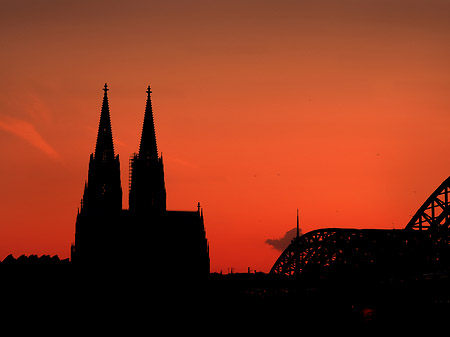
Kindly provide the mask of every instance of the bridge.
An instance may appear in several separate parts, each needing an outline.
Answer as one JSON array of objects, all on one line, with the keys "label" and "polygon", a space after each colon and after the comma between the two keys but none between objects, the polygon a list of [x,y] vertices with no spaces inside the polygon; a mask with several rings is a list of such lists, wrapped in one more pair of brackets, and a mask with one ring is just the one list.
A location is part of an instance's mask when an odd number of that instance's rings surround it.
[{"label": "bridge", "polygon": [[279,257],[271,269],[270,274],[290,276],[300,276],[306,278],[324,278],[339,275],[366,275],[370,277],[383,275],[389,277],[441,272],[449,270],[450,262],[449,227],[450,207],[449,203],[450,181],[450,176],[437,188],[417,211],[404,229],[385,230],[378,229],[325,228],[311,231],[295,238]]}]

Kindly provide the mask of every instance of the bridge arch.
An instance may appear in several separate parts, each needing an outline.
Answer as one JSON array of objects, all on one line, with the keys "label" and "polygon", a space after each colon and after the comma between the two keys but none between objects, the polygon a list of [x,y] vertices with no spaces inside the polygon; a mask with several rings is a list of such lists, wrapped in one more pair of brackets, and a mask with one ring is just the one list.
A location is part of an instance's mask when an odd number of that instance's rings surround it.
[{"label": "bridge arch", "polygon": [[450,176],[436,189],[418,210],[403,230],[360,229],[340,228],[327,228],[314,230],[293,239],[291,243],[281,254],[271,268],[270,273],[289,276],[310,275],[348,266],[355,268],[362,266],[381,266],[386,269],[392,268],[393,273],[397,269],[409,266],[418,270],[425,270],[445,261],[450,262],[449,228],[450,222]]},{"label": "bridge arch", "polygon": [[450,224],[449,220],[450,216],[450,204],[449,206],[450,198],[449,194],[450,192],[450,176],[447,179],[443,181],[439,187],[435,190],[418,210],[405,227],[406,230],[417,230],[421,231],[426,230],[430,230],[434,232],[440,232],[447,231]]}]

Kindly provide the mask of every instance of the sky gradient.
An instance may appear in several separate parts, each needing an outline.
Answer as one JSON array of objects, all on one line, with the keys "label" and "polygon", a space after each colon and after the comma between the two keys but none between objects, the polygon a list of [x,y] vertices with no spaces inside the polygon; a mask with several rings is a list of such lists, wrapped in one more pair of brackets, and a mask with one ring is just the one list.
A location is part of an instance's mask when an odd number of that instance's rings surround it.
[{"label": "sky gradient", "polygon": [[125,209],[128,204],[128,159],[138,148],[144,113],[147,85],[151,85],[158,146],[164,158],[168,210],[196,210],[197,202],[202,204],[210,247],[211,271],[269,270],[280,253],[265,241],[282,237],[295,226],[298,207],[302,232],[324,227],[403,228],[422,203],[450,173],[450,19],[450,2],[441,0],[375,1],[326,0],[310,1],[112,1],[0,0],[0,159],[0,260],[9,254],[57,254],[62,258],[69,257],[74,235],[76,214],[87,177],[89,156],[94,150],[104,85],[107,81],[115,150],[120,156]]}]

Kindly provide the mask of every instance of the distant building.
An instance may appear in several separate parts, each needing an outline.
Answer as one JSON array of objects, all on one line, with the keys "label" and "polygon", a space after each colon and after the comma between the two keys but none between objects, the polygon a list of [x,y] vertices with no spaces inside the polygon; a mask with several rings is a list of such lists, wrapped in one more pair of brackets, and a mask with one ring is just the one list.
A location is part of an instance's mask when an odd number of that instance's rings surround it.
[{"label": "distant building", "polygon": [[90,157],[88,176],[76,221],[75,242],[71,250],[71,259],[74,264],[85,266],[134,266],[148,268],[160,275],[179,275],[197,277],[209,274],[210,266],[209,249],[204,226],[203,213],[199,204],[196,211],[167,211],[163,160],[162,156],[158,156],[155,128],[149,86],[147,92],[147,99],[139,151],[132,156],[130,165],[129,210],[122,209],[122,193],[119,154],[115,156],[106,83],[104,93],[95,151]]}]

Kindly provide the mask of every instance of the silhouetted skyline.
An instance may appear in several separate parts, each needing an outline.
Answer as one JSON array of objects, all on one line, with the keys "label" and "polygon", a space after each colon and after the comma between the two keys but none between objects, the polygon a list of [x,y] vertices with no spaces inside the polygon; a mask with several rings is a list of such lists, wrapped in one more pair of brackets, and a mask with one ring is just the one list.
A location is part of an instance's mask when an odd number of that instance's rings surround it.
[{"label": "silhouetted skyline", "polygon": [[194,209],[199,199],[205,208],[212,271],[269,271],[280,252],[264,242],[268,239],[280,238],[294,226],[296,209],[301,208],[303,232],[327,227],[401,229],[434,187],[448,176],[450,144],[447,140],[450,39],[449,2],[441,0],[360,1],[347,0],[289,1],[143,1],[44,1],[24,0],[3,2],[0,17],[2,47],[0,85],[0,258],[33,254],[69,257],[75,224],[74,213],[79,206],[87,173],[87,154],[94,153],[102,98],[95,94],[105,81],[111,84],[110,99],[115,152],[121,158],[122,208],[128,208],[129,155],[139,150],[146,87],[150,79],[154,88],[158,149],[163,152],[167,209]]},{"label": "silhouetted skyline", "polygon": [[[450,311],[449,192],[450,145],[448,141],[450,68],[450,2],[442,0],[359,1],[318,0],[313,2],[244,0],[240,1],[93,1],[4,1],[0,13],[0,37],[2,42],[0,86],[0,284],[3,306],[21,321],[13,329],[28,325],[26,310],[33,316],[43,312],[45,327],[68,320],[67,328],[94,331],[92,323],[105,316],[113,330],[123,321],[127,329],[143,323],[145,329],[212,325],[218,327],[248,327],[251,335],[268,334],[271,324],[280,332],[280,323],[298,330],[308,324],[314,327],[364,327],[368,331],[379,323],[382,328],[446,325]],[[207,276],[199,282],[186,282],[188,274]],[[294,227],[297,208],[301,211],[301,226]]]},{"label": "silhouetted skyline", "polygon": [[[139,152],[134,154],[130,160],[129,209],[122,209],[122,195],[119,154],[115,155],[108,95],[108,88],[105,82],[95,153],[90,155],[88,177],[76,220],[75,241],[71,248],[71,261],[77,265],[97,268],[101,266],[126,267],[134,267],[141,271],[147,270],[155,278],[169,275],[190,278],[206,278],[210,269],[209,250],[200,202],[196,211],[167,211],[166,206],[166,195],[163,160],[158,154],[150,87],[146,90],[147,96]],[[161,259],[161,252],[165,253]]]}]

